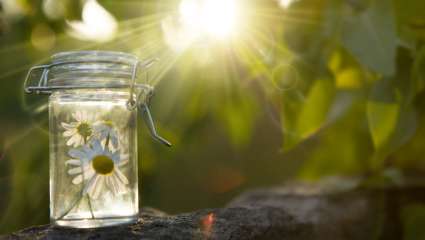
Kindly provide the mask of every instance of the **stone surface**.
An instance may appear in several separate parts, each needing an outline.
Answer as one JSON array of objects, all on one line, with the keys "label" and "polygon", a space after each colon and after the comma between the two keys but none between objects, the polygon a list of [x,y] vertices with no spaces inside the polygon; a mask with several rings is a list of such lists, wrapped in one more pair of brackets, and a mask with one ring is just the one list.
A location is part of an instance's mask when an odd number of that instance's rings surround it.
[{"label": "stone surface", "polygon": [[42,226],[32,227],[4,237],[0,239],[103,239],[183,239],[283,239],[305,239],[310,233],[311,226],[306,225],[296,222],[293,217],[281,209],[275,208],[270,206],[240,207],[236,207],[229,208],[205,210],[173,216],[169,216],[156,210],[150,209],[143,209],[140,222],[132,225],[94,229],[74,229],[54,227],[48,225]]},{"label": "stone surface", "polygon": [[278,239],[330,239],[334,240],[357,239],[403,239],[403,226],[401,222],[400,211],[403,207],[413,204],[421,204],[425,202],[425,188],[420,187],[339,191],[328,191],[319,187],[297,185],[296,187],[287,187],[259,190],[245,193],[231,202],[226,207],[219,209],[206,209],[193,212],[171,216],[154,209],[147,208],[142,211],[141,219],[137,224],[97,229],[74,229],[54,227],[49,225],[32,227],[0,238],[1,240],[12,239],[169,239],[173,240],[184,239]]}]

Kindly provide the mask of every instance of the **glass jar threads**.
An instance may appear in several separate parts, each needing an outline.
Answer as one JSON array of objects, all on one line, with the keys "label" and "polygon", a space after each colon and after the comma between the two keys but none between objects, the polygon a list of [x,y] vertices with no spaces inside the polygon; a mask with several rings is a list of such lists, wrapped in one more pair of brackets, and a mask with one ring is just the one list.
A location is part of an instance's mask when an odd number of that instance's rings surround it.
[{"label": "glass jar threads", "polygon": [[[100,227],[135,222],[138,218],[137,132],[136,125],[138,111],[142,114],[153,137],[159,141],[169,146],[168,142],[157,135],[148,107],[148,102],[152,94],[153,88],[145,84],[138,84],[136,80],[138,71],[147,69],[154,60],[141,62],[133,55],[117,52],[91,51],[59,53],[53,56],[50,64],[34,67],[29,71],[25,84],[26,93],[50,94],[49,101],[50,168],[50,218],[55,225],[83,228]],[[35,72],[41,73],[38,83],[33,86],[31,80]]]}]

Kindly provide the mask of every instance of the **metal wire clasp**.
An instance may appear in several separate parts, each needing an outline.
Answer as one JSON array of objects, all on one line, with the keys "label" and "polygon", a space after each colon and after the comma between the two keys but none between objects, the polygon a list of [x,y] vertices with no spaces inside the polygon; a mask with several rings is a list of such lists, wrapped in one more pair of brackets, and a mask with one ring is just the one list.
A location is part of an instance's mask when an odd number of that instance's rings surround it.
[{"label": "metal wire clasp", "polygon": [[[172,144],[164,138],[158,135],[155,126],[153,119],[148,106],[152,97],[154,93],[153,88],[147,88],[141,89],[139,93],[138,92],[136,100],[135,98],[135,89],[136,85],[137,71],[139,64],[136,64],[133,69],[132,78],[132,82],[130,88],[130,98],[127,103],[128,110],[133,110],[137,107],[139,110],[141,115],[144,120],[147,127],[152,137],[159,142],[171,148]],[[156,59],[151,59],[144,62],[144,63],[140,64],[142,68],[146,69],[146,78],[148,78],[148,70],[154,63],[159,60],[155,58]],[[140,98],[144,95],[144,99]]]}]

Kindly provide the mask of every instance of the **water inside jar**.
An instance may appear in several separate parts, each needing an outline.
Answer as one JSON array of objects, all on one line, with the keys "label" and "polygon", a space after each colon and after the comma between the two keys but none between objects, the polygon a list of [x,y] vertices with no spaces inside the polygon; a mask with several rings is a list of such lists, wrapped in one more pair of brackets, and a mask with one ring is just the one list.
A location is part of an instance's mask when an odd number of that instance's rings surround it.
[{"label": "water inside jar", "polygon": [[61,225],[79,227],[91,227],[106,226],[137,220],[138,210],[137,146],[136,131],[136,120],[137,114],[135,110],[131,111],[126,108],[130,93],[120,90],[70,90],[66,91],[58,91],[52,94],[49,99],[50,133],[50,180],[51,218],[56,224]]}]

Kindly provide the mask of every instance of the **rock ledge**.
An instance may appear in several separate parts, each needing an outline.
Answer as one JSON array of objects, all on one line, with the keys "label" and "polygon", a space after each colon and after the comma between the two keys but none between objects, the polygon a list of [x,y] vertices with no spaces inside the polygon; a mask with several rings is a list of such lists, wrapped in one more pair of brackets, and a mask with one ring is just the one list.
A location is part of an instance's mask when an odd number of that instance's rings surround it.
[{"label": "rock ledge", "polygon": [[49,225],[32,227],[21,231],[0,237],[1,240],[27,239],[155,239],[168,239],[172,240],[189,239],[221,239],[225,240],[236,239],[298,239],[336,239],[403,239],[403,232],[400,211],[406,206],[425,203],[425,188],[418,187],[365,190],[354,190],[339,192],[313,191],[303,186],[259,190],[245,193],[221,209],[207,209],[171,216],[157,210],[149,208],[143,209],[139,223],[131,225],[94,229],[75,229],[54,227]]}]

